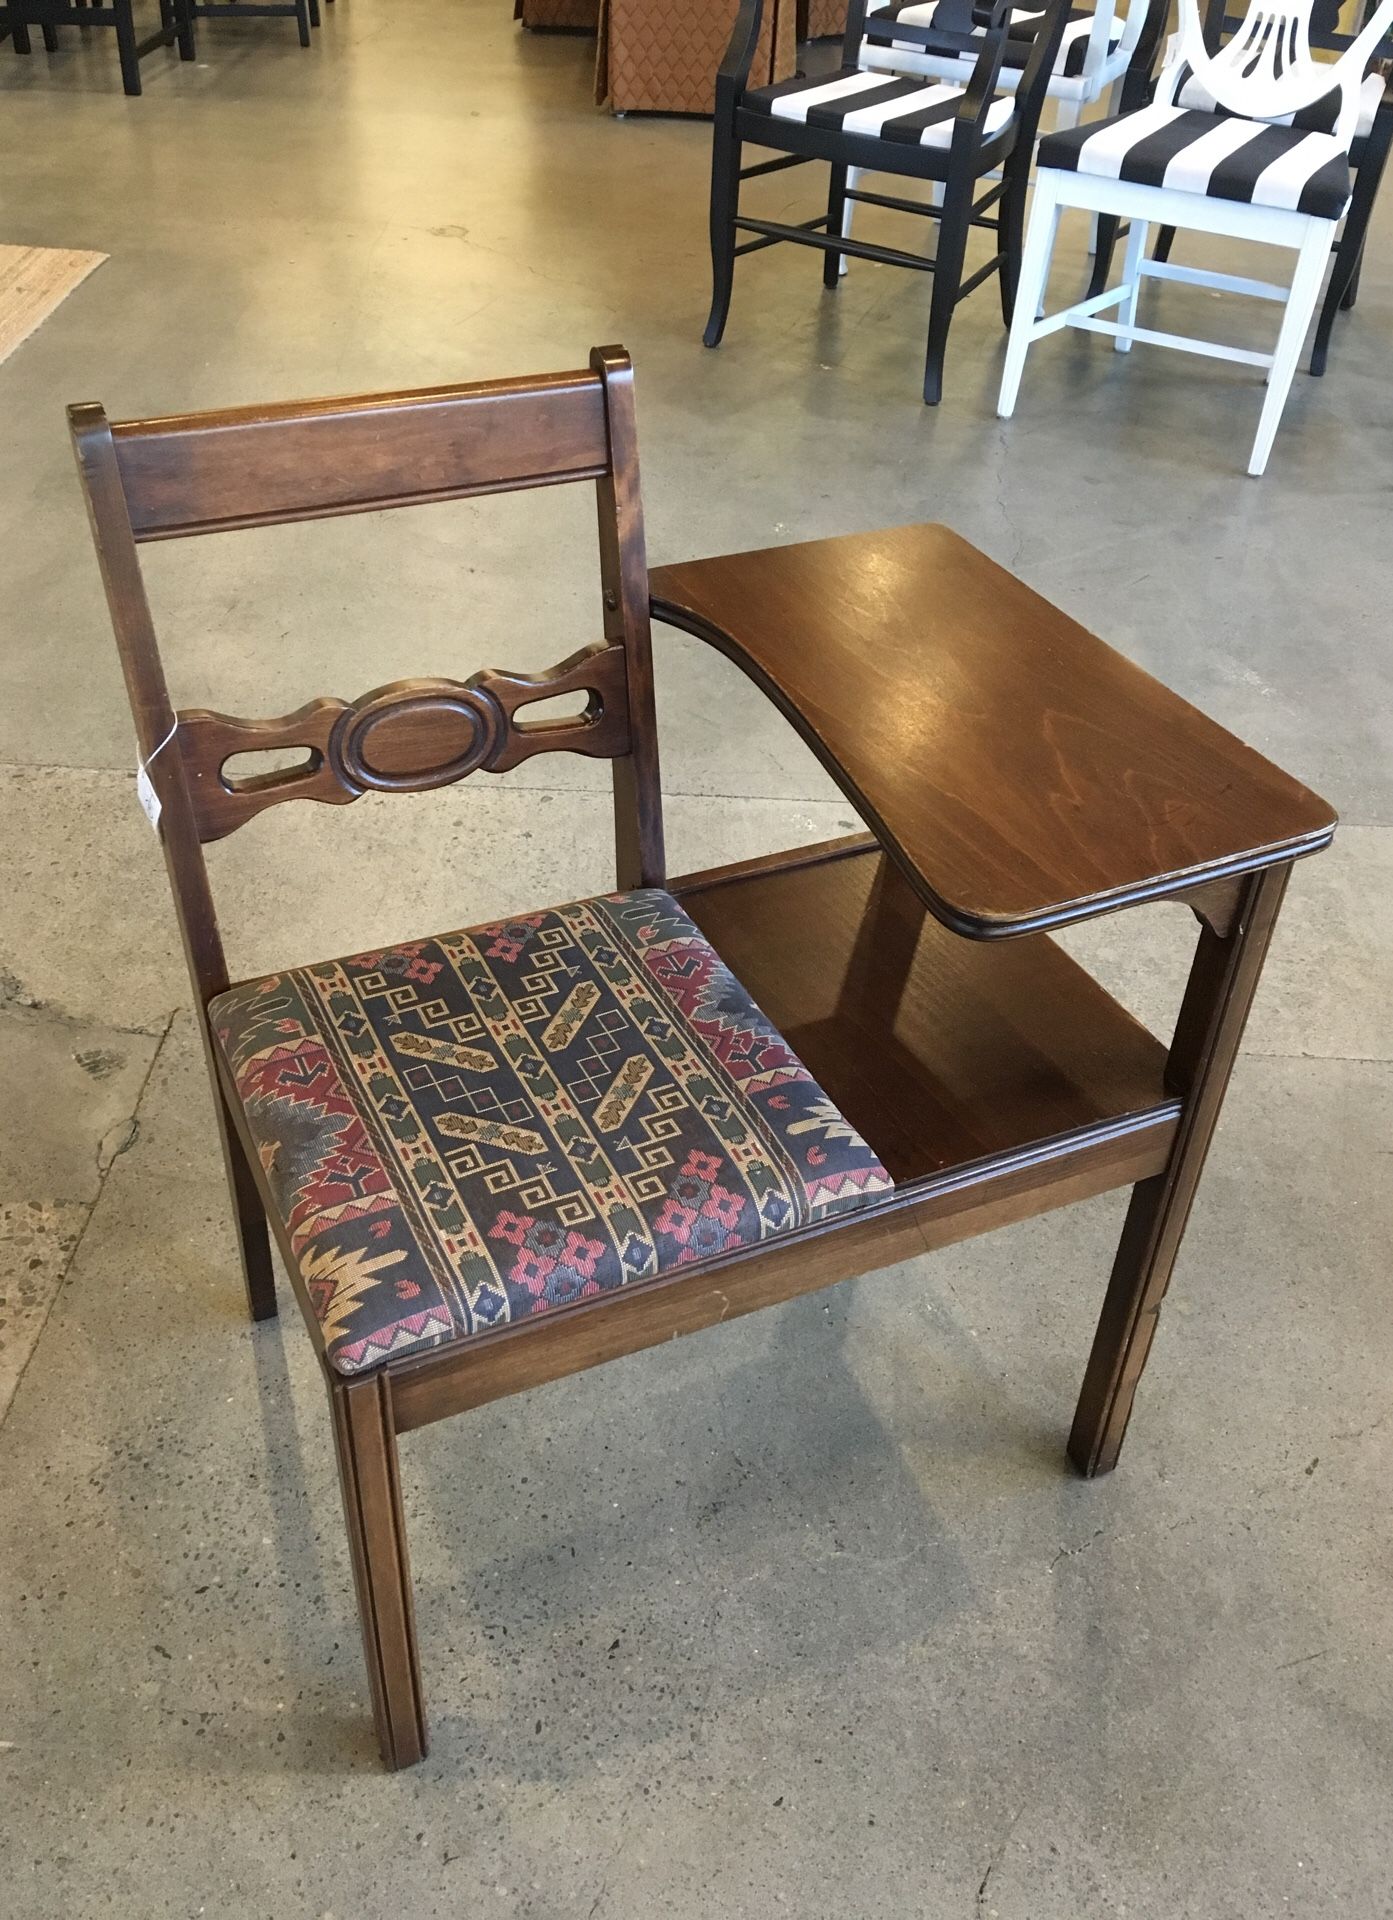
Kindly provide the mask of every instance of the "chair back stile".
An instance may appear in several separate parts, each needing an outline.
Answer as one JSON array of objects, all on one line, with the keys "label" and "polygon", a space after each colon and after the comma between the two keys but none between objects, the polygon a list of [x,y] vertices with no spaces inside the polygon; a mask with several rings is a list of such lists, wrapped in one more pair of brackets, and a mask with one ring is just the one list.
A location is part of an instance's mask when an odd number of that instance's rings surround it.
[{"label": "chair back stile", "polygon": [[1312,21],[1316,0],[1254,0],[1234,34],[1211,53],[1198,0],[1180,0],[1179,29],[1173,52],[1157,84],[1155,99],[1161,105],[1173,105],[1190,74],[1223,110],[1248,119],[1273,122],[1294,116],[1335,92],[1341,100],[1333,129],[1334,137],[1348,149],[1358,127],[1360,87],[1375,49],[1393,26],[1393,0],[1381,0],[1338,60],[1327,63],[1314,59]]},{"label": "chair back stile", "polygon": [[[388,396],[113,424],[95,403],[69,408],[72,437],[135,727],[140,764],[152,794],[189,969],[202,1007],[230,985],[203,848],[267,808],[293,798],[345,805],[368,791],[425,792],[481,771],[501,772],[541,752],[577,752],[612,761],[618,887],[661,885],[665,874],[645,555],[630,361],[621,348],[602,348],[586,372]],[[143,542],[578,481],[596,483],[603,639],[538,674],[484,669],[466,681],[411,678],[349,700],[325,697],[271,720],[247,720],[202,709],[177,709],[171,699],[137,552]],[[230,769],[237,756],[293,747],[305,758],[273,772],[239,776]],[[587,696],[582,712],[534,721],[521,717],[530,704],[574,692]]]}]

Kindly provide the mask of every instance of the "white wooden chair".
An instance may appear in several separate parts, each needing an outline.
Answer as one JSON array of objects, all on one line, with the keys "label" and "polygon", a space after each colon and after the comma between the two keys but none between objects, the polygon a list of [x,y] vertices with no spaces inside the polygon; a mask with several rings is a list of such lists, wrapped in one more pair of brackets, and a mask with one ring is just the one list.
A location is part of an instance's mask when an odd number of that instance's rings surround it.
[{"label": "white wooden chair", "polygon": [[[1055,104],[1055,128],[1074,128],[1086,108],[1109,94],[1115,112],[1121,86],[1153,9],[1164,10],[1166,0],[1096,0],[1093,12],[1078,8],[1072,12],[1044,91]],[[972,0],[870,0],[858,63],[863,69],[905,76],[922,76],[966,86],[974,66],[974,54],[961,50],[961,34],[984,35],[985,27],[974,15]],[[1012,9],[1010,35],[997,86],[1007,92],[1019,84],[1043,8],[1029,5]],[[850,233],[855,200],[846,200],[842,231]],[[861,169],[848,172],[848,191],[858,190]],[[840,272],[847,272],[847,256],[842,256]]]},{"label": "white wooden chair", "polygon": [[[1002,418],[1013,413],[1027,349],[1035,341],[1065,326],[1111,335],[1118,352],[1127,352],[1136,340],[1263,367],[1268,387],[1247,471],[1258,476],[1265,468],[1339,221],[1351,196],[1349,152],[1358,127],[1361,84],[1372,52],[1393,22],[1393,0],[1381,0],[1347,51],[1334,64],[1313,59],[1310,36],[1312,0],[1253,0],[1240,28],[1214,55],[1206,48],[1197,0],[1180,0],[1180,35],[1150,107],[1051,135],[1040,145],[1038,173],[998,408]],[[1176,280],[1281,302],[1285,309],[1275,348],[1271,354],[1143,328],[1135,324],[1142,277]],[[1069,206],[1130,221],[1122,283],[1047,317],[1038,317],[1061,212]],[[1293,248],[1298,255],[1289,287],[1145,258],[1148,229],[1154,223]],[[1300,118],[1328,95],[1339,99],[1330,131],[1311,131]],[[1181,97],[1194,81],[1220,112],[1187,108]],[[1117,321],[1100,317],[1110,306],[1120,309]]]}]

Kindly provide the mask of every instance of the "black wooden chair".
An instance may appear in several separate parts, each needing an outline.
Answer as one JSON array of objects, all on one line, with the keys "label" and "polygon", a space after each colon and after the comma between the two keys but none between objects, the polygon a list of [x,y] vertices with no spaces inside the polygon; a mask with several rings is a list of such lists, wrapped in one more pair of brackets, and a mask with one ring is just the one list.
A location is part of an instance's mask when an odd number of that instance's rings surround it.
[{"label": "black wooden chair", "polygon": [[128,96],[141,95],[140,62],[154,50],[177,45],[182,60],[195,58],[191,0],[160,0],[158,29],[142,39],[138,37],[132,0],[35,0],[10,0],[6,13],[13,50],[20,56],[31,54],[30,27],[41,27],[44,49],[50,53],[59,50],[58,28],[68,25],[80,28],[107,27],[115,30],[123,89]]},{"label": "black wooden chair", "polygon": [[[932,28],[904,29],[937,52],[967,53],[976,59],[967,87],[916,77],[894,77],[859,66],[867,0],[851,0],[840,71],[751,89],[748,82],[764,14],[764,0],[745,0],[717,79],[710,215],[714,297],[704,336],[708,348],[720,343],[729,309],[735,257],[786,241],[817,247],[824,252],[824,287],[836,290],[843,255],[934,273],[924,388],[926,404],[940,400],[946,342],[956,304],[994,273],[999,275],[1003,317],[1009,325],[1019,267],[1030,162],[1045,92],[1068,18],[1067,0],[1051,0],[1038,23],[1020,84],[1013,92],[998,87],[1012,18],[1010,0],[943,0]],[[739,213],[740,182],[815,160],[828,162],[831,176],[826,212],[794,226]],[[940,221],[933,258],[852,238],[842,232],[847,202],[862,202]],[[847,187],[848,168],[941,183],[939,205]],[[965,279],[962,270],[971,227],[985,227],[999,236],[996,254]],[[745,143],[775,149],[781,157],[741,167]],[[741,231],[757,236],[737,246]]]},{"label": "black wooden chair", "polygon": [[[1393,143],[1393,92],[1386,76],[1393,53],[1393,31],[1380,44],[1362,91],[1359,123],[1349,156],[1354,191],[1332,251],[1333,262],[1313,335],[1309,373],[1320,378],[1325,370],[1336,313],[1354,308],[1368,228]],[[1340,0],[1315,0],[1310,29],[1311,46],[1338,56],[1352,46],[1356,33],[1339,30]],[[1132,111],[1148,103],[1154,83],[1153,68],[1159,46],[1159,34],[1140,48],[1124,84],[1123,111]],[[1120,228],[1116,218],[1102,217],[1089,298],[1104,290]],[[1215,47],[1237,30],[1242,18],[1211,8],[1206,23],[1208,44]],[[1193,109],[1213,106],[1192,78],[1181,91],[1180,102]],[[1176,229],[1162,227],[1151,256],[1162,263],[1169,260]],[[1310,112],[1311,130],[1324,131],[1334,112],[1322,112],[1327,103],[1320,103]],[[1367,9],[1361,7],[1353,26],[1357,29]]]}]

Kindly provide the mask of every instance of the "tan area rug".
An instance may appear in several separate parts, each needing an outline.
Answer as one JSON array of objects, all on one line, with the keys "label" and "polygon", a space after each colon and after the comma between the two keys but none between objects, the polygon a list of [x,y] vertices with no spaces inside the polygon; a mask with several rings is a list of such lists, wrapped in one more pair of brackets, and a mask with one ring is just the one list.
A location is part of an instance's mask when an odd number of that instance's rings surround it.
[{"label": "tan area rug", "polygon": [[96,252],[0,245],[0,362],[10,355],[108,255]]}]

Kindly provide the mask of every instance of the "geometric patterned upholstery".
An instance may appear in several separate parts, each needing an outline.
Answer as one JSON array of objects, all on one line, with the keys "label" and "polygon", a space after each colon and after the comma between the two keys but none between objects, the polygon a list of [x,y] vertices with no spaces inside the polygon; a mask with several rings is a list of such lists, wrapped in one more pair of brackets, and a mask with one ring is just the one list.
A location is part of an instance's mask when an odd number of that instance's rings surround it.
[{"label": "geometric patterned upholstery", "polygon": [[1047,135],[1038,151],[1038,166],[1276,208],[1338,220],[1350,199],[1351,185],[1347,149],[1329,134],[1172,106],[1153,106]]},{"label": "geometric patterned upholstery", "polygon": [[645,888],[246,982],[215,998],[208,1012],[335,1370],[353,1375],[402,1353],[427,1351],[860,1206],[893,1185],[887,1173],[668,893]]},{"label": "geometric patterned upholstery", "polygon": [[[746,110],[829,130],[911,146],[948,150],[964,88],[926,79],[893,78],[883,73],[845,68],[835,75],[798,78],[746,92],[741,103]],[[1012,96],[993,99],[984,117],[983,134],[992,138],[1011,122],[1015,109]]]}]

